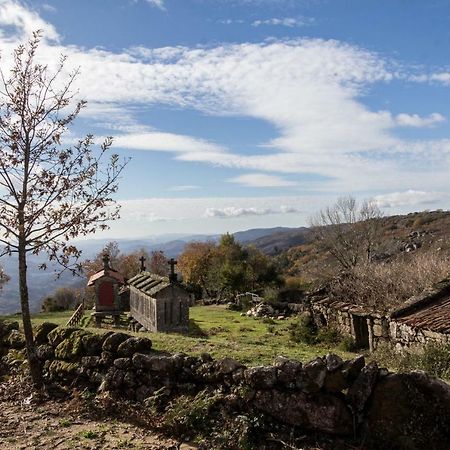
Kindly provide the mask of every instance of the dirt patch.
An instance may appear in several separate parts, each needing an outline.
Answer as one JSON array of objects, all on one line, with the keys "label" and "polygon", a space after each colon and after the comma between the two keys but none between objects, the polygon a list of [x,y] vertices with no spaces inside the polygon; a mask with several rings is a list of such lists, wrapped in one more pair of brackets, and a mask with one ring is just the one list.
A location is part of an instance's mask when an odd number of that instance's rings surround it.
[{"label": "dirt patch", "polygon": [[89,402],[77,396],[59,401],[49,398],[44,394],[33,393],[28,386],[16,381],[12,381],[0,384],[0,449],[53,449],[57,450],[76,449],[147,449],[151,450],[170,449],[174,450],[180,448],[180,444],[173,440],[165,438],[149,430],[127,422],[128,414],[125,410],[123,420],[120,419],[121,411],[117,411],[114,418],[97,417],[89,406]]}]

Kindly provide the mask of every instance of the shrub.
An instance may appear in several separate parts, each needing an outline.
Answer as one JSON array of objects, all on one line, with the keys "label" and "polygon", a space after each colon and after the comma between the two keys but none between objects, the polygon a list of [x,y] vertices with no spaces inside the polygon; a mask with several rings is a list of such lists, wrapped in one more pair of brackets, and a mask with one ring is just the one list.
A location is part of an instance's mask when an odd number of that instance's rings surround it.
[{"label": "shrub", "polygon": [[295,342],[299,343],[300,342],[305,343],[311,345],[315,343],[316,339],[317,329],[312,318],[310,314],[305,313],[300,316],[298,320],[291,323],[288,328],[289,332],[290,339]]},{"label": "shrub", "polygon": [[332,345],[337,345],[342,341],[343,337],[339,331],[333,327],[329,326],[326,326],[319,328],[316,338],[316,342],[318,343]]},{"label": "shrub", "polygon": [[401,352],[395,352],[391,345],[384,345],[379,347],[374,354],[374,358],[380,363],[402,372],[414,370],[422,370],[433,376],[441,378],[450,379],[450,344],[442,344],[435,342],[430,342],[425,345],[421,351],[406,350]]},{"label": "shrub", "polygon": [[343,351],[349,352],[353,352],[357,351],[357,346],[355,341],[353,337],[349,335],[345,335],[341,337],[341,340],[339,344],[339,348]]},{"label": "shrub", "polygon": [[207,432],[213,419],[213,415],[211,411],[213,407],[218,401],[218,397],[204,390],[200,392],[194,397],[182,396],[172,402],[169,406],[164,418],[163,427],[176,435],[181,436],[187,433],[192,433],[194,429],[199,435]]}]

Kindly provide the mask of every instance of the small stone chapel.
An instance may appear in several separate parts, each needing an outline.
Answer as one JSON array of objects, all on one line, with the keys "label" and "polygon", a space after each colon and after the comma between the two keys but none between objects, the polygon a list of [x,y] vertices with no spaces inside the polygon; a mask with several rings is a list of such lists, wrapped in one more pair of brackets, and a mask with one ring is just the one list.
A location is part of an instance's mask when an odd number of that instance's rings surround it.
[{"label": "small stone chapel", "polygon": [[130,292],[130,316],[147,331],[156,332],[176,332],[187,333],[189,325],[189,306],[190,298],[189,294],[178,281],[175,269],[176,262],[173,258],[168,262],[172,269],[169,277],[160,276],[146,271],[144,263],[145,259],[141,257],[141,272],[128,281]]}]

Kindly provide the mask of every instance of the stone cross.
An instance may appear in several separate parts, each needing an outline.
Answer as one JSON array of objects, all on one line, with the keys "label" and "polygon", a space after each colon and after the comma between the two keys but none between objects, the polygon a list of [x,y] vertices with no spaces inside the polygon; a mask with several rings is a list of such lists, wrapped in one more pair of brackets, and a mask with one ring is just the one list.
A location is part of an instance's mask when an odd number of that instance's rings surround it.
[{"label": "stone cross", "polygon": [[172,282],[178,281],[177,280],[177,275],[175,272],[175,266],[177,263],[177,261],[172,258],[171,258],[168,263],[169,264],[171,268],[171,272],[169,276],[169,280]]},{"label": "stone cross", "polygon": [[103,259],[103,266],[104,270],[106,270],[110,269],[109,263],[110,261],[110,257],[106,252],[103,256],[102,261]]},{"label": "stone cross", "polygon": [[142,272],[146,270],[145,264],[146,258],[143,256],[141,256],[141,258],[139,260],[141,264],[140,267],[140,271]]}]

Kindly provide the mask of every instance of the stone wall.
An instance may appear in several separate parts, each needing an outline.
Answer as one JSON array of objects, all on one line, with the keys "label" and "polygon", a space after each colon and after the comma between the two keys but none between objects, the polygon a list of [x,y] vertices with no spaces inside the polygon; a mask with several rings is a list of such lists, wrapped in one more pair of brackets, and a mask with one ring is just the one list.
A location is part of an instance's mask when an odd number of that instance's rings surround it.
[{"label": "stone wall", "polygon": [[392,319],[389,324],[389,333],[391,342],[395,345],[396,350],[400,351],[407,348],[420,351],[424,345],[430,342],[435,342],[445,344],[450,344],[450,335],[436,332],[419,328],[412,327],[407,324],[398,322]]},{"label": "stone wall", "polygon": [[[430,379],[425,373],[395,374],[379,368],[375,362],[366,363],[363,355],[344,362],[338,355],[329,354],[305,364],[279,356],[271,366],[248,367],[230,358],[215,360],[207,354],[192,357],[185,354],[166,354],[154,351],[148,338],[131,336],[121,332],[94,334],[78,328],[62,328],[49,324],[42,324],[35,333],[38,352],[47,381],[88,388],[100,392],[109,392],[141,404],[143,408],[162,392],[169,398],[174,399],[181,395],[193,396],[206,389],[220,392],[222,402],[233,417],[255,411],[298,434],[311,433],[325,434],[364,444],[361,448],[445,448],[440,445],[450,441],[450,386],[438,380]],[[0,348],[3,366],[9,370],[22,364],[19,356],[24,343],[17,324],[0,323]]]}]

